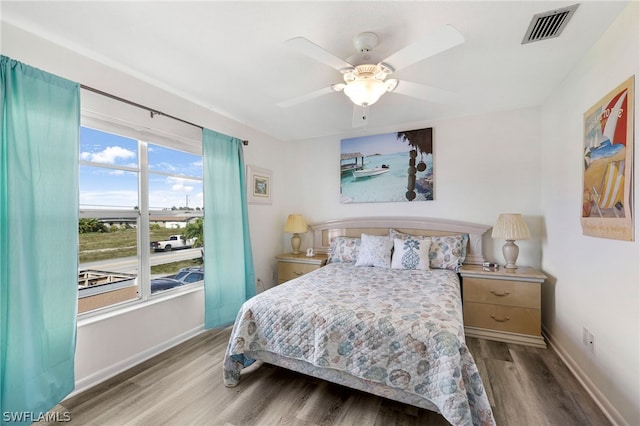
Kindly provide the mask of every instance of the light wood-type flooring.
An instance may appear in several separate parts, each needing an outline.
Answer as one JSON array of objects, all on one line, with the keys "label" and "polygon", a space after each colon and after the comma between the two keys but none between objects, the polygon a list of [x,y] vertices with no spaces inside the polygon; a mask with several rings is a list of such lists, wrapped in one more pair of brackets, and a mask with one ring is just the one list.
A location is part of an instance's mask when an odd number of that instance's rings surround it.
[{"label": "light wood-type flooring", "polygon": [[[53,411],[70,413],[71,425],[219,425],[229,426],[250,425],[449,425],[446,421],[438,414],[357,391],[266,364],[256,365],[245,370],[237,388],[226,388],[222,381],[222,361],[231,329],[207,331],[85,392],[62,402]],[[553,351],[472,338],[468,338],[467,343],[477,363],[499,426],[576,425],[607,425],[611,424]]]}]

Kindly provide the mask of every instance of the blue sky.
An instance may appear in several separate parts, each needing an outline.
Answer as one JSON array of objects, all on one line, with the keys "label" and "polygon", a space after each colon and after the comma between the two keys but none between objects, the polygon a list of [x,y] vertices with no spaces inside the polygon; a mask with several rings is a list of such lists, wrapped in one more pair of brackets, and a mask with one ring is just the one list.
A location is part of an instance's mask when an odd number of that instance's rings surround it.
[{"label": "blue sky", "polygon": [[403,141],[397,140],[397,132],[375,135],[371,135],[341,140],[341,153],[352,153],[359,152],[366,156],[377,154],[388,154],[402,152],[408,152],[411,148],[409,144]]},{"label": "blue sky", "polygon": [[[159,209],[186,206],[188,197],[188,205],[194,208],[203,206],[202,182],[184,177],[202,177],[202,157],[156,145],[148,144],[149,176],[149,201],[151,209]],[[118,169],[86,166],[80,165],[80,207],[113,208],[132,208],[139,205],[138,192],[137,173]],[[138,167],[138,149],[136,140],[83,127],[81,129],[80,160],[95,162],[111,166]],[[152,173],[155,171],[172,174],[178,176],[170,176]]]}]

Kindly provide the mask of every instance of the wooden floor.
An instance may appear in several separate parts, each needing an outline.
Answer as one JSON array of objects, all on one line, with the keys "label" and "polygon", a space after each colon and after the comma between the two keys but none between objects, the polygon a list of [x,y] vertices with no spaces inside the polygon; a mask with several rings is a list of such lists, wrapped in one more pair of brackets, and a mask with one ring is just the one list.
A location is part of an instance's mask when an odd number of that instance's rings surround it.
[{"label": "wooden floor", "polygon": [[[72,425],[287,425],[449,425],[439,414],[356,391],[266,364],[245,368],[239,387],[226,389],[222,382],[222,361],[231,329],[208,331],[105,382],[56,406],[54,411],[70,413]],[[468,338],[467,342],[481,373],[498,425],[519,426],[556,425],[610,425],[609,421],[552,351],[478,339]]]}]

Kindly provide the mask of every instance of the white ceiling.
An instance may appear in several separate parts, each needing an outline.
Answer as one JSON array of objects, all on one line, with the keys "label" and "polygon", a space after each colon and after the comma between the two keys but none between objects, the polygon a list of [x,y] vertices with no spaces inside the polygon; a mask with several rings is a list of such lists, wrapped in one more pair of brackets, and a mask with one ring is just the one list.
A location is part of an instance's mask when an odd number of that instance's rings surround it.
[{"label": "white ceiling", "polygon": [[1,1],[2,20],[49,39],[239,121],[282,140],[298,140],[320,136],[355,134],[352,124],[353,105],[343,93],[332,93],[289,108],[280,108],[277,103],[341,82],[339,72],[286,46],[283,41],[301,35],[343,59],[354,54],[353,37],[364,30],[378,33],[381,42],[374,51],[384,58],[446,24],[451,24],[464,35],[465,43],[399,71],[392,77],[454,91],[458,96],[453,104],[442,105],[388,92],[371,108],[367,131],[410,129],[413,124],[443,118],[540,105],[624,8],[625,1],[582,2],[564,32],[558,38],[522,45],[521,41],[533,15],[573,4],[561,1],[465,2],[410,1],[346,2],[166,2],[21,2]]}]

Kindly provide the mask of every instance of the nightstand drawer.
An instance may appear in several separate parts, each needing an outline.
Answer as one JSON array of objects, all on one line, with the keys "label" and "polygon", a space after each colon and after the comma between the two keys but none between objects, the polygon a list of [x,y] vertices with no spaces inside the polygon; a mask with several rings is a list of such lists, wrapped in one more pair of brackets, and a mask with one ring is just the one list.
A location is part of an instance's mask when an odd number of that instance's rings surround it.
[{"label": "nightstand drawer", "polygon": [[278,262],[278,279],[279,283],[281,283],[298,277],[315,270],[321,266],[319,265],[288,262],[284,262],[280,261],[282,262]]},{"label": "nightstand drawer", "polygon": [[493,280],[470,277],[463,277],[464,288],[463,295],[465,303],[470,302],[475,302],[492,304],[536,309],[540,309],[540,285],[537,283],[531,283],[519,281],[501,280]]},{"label": "nightstand drawer", "polygon": [[480,328],[497,330],[539,336],[541,328],[541,311],[537,309],[504,306],[499,305],[469,302],[465,302],[463,307],[464,321],[467,326]]}]

